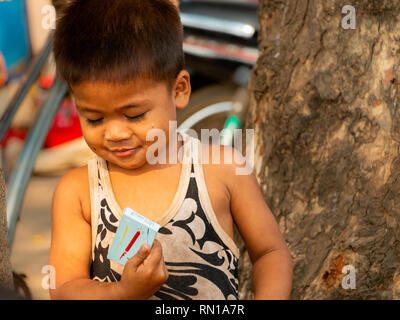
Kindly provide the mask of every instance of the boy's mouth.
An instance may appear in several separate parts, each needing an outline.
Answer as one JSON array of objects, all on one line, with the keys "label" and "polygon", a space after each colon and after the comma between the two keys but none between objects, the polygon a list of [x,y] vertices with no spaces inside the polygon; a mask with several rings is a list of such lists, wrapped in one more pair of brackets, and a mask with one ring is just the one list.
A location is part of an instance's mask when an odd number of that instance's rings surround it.
[{"label": "boy's mouth", "polygon": [[110,152],[114,154],[115,156],[120,157],[126,157],[132,155],[137,152],[137,150],[141,147],[137,147],[135,148],[128,149],[126,148],[113,149],[111,150],[110,148]]}]

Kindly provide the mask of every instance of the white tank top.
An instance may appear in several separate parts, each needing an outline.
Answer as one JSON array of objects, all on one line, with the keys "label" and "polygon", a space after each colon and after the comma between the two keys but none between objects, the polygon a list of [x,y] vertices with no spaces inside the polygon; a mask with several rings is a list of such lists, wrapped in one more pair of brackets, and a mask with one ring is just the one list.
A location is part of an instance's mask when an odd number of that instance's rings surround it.
[{"label": "white tank top", "polygon": [[[164,260],[169,273],[169,277],[165,284],[150,299],[238,299],[238,268],[239,250],[230,236],[226,234],[218,222],[212,206],[205,182],[202,164],[196,159],[201,159],[201,144],[199,140],[179,131],[182,137],[184,145],[182,167],[177,191],[170,206],[157,222],[161,227],[156,238],[162,244]],[[88,167],[90,186],[92,233],[92,260],[90,270],[91,279],[104,282],[120,281],[124,266],[112,260],[107,260],[107,254],[114,238],[117,227],[122,216],[122,210],[119,206],[113,193],[106,161],[98,155],[88,161]],[[158,196],[154,194],[155,202]]]}]

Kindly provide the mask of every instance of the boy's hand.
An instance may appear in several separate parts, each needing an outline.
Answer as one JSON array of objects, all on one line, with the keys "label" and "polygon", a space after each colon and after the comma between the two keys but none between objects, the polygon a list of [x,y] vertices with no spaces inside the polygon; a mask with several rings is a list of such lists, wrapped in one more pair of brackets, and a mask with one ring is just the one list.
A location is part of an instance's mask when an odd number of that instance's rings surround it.
[{"label": "boy's hand", "polygon": [[146,299],[152,296],[165,282],[168,278],[168,272],[164,262],[162,251],[162,247],[159,241],[155,240],[151,249],[150,249],[148,245],[144,244],[137,253],[137,254],[126,262],[120,281],[120,287],[124,298],[136,300]]}]

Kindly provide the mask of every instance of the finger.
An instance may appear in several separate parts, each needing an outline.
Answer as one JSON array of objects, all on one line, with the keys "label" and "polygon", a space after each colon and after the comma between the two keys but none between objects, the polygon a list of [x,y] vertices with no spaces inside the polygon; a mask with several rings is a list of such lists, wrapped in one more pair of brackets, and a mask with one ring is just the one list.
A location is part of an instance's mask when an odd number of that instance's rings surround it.
[{"label": "finger", "polygon": [[161,271],[160,269],[160,271],[164,278],[165,279],[164,282],[168,280],[169,276],[169,272],[166,266],[163,255],[161,255],[161,259],[159,263]]},{"label": "finger", "polygon": [[157,267],[157,273],[162,279],[163,284],[166,280],[167,281],[169,275],[168,270],[165,265],[163,257],[161,257],[160,261]]},{"label": "finger", "polygon": [[156,240],[155,239],[152,247],[150,253],[145,262],[145,264],[147,264],[155,266],[159,264],[162,257],[163,257],[162,252],[162,247],[159,241]]},{"label": "finger", "polygon": [[161,254],[161,257],[159,262],[160,270],[161,270],[163,274],[167,275],[168,274],[168,270],[165,263],[163,254]]},{"label": "finger", "polygon": [[130,259],[128,260],[127,264],[128,264],[136,270],[144,261],[149,256],[150,252],[150,248],[147,244],[143,244],[140,248],[138,252]]},{"label": "finger", "polygon": [[167,276],[168,276],[168,272],[169,273],[167,268],[165,262],[163,254],[162,253],[161,258],[160,265],[162,266],[164,274]]},{"label": "finger", "polygon": [[167,280],[169,277],[169,272],[165,264],[163,263],[164,274]]},{"label": "finger", "polygon": [[165,283],[168,279],[169,275],[168,271],[165,267],[164,265],[160,265],[158,272],[158,273],[160,276],[162,281],[160,282]]}]

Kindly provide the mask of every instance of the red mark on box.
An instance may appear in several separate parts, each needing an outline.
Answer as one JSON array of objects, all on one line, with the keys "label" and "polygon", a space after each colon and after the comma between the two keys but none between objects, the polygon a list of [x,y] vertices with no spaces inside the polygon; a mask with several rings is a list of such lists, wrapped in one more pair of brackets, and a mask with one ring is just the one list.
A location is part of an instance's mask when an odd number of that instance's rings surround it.
[{"label": "red mark on box", "polygon": [[140,231],[137,231],[135,235],[134,235],[132,239],[126,248],[123,254],[121,255],[120,260],[122,259],[124,255],[128,252],[135,242],[139,236],[140,235]]}]

